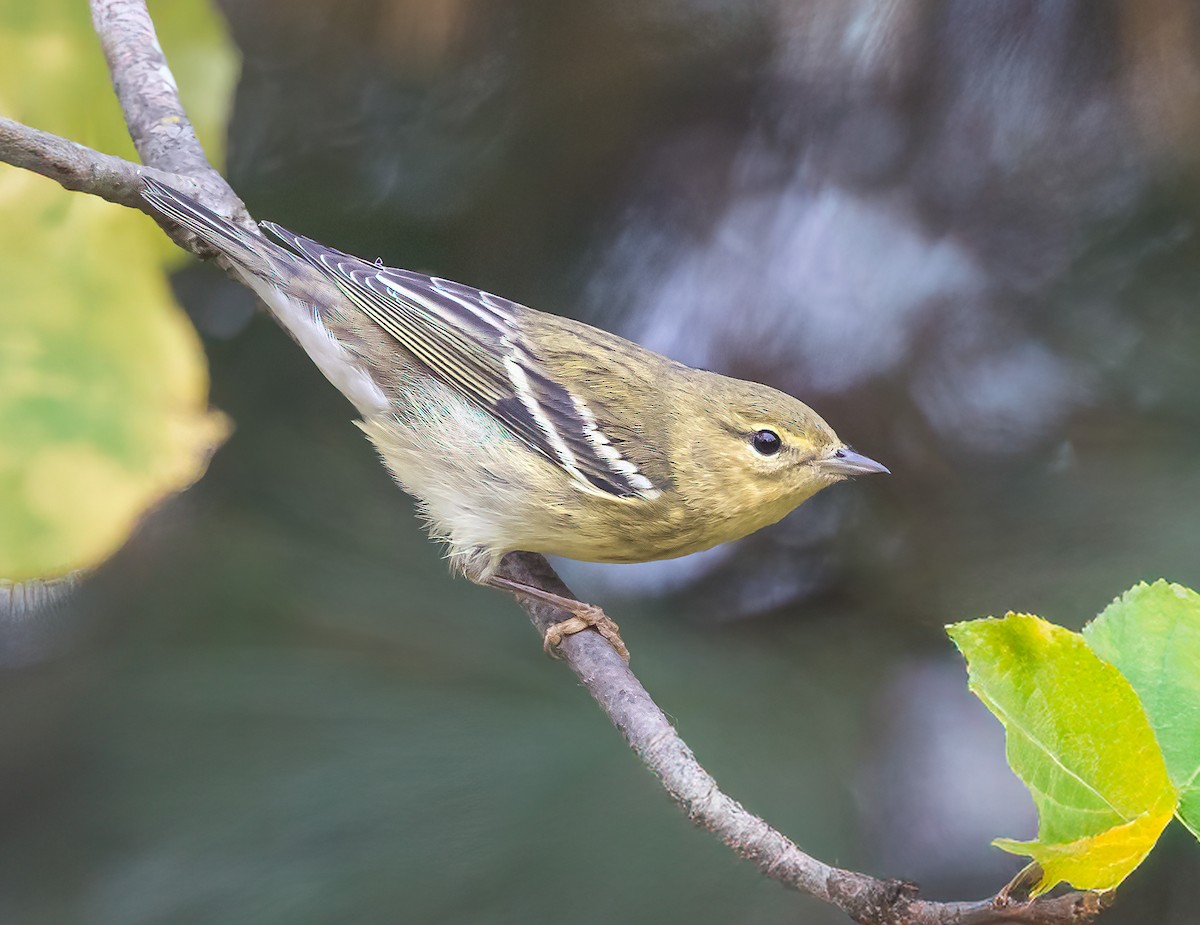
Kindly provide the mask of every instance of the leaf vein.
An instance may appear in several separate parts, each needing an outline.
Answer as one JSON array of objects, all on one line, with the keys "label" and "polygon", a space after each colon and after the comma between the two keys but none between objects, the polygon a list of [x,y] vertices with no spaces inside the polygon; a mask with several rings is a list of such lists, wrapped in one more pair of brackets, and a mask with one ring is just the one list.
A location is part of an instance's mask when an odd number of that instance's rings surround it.
[{"label": "leaf vein", "polygon": [[1063,764],[1061,760],[1042,742],[1019,724],[1015,720],[1004,707],[989,698],[989,702],[1000,717],[1005,726],[1020,734],[1037,748],[1044,753],[1047,758],[1067,775],[1093,794],[1124,822],[1131,822],[1133,817],[1127,815],[1116,807],[1098,790],[1075,771]]}]

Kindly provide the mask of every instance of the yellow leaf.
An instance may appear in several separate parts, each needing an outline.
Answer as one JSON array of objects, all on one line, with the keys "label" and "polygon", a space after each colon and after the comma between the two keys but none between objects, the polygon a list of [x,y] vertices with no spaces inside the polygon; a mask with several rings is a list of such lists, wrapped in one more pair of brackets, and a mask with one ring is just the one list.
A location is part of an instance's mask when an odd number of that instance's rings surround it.
[{"label": "yellow leaf", "polygon": [[1111,828],[1099,834],[1062,844],[1044,844],[1038,841],[1025,842],[999,838],[992,843],[1007,852],[1032,857],[1042,869],[1042,878],[1032,891],[1033,896],[1041,895],[1059,882],[1067,882],[1076,888],[1100,891],[1115,889],[1145,858],[1172,817],[1174,806],[1163,812],[1143,815],[1125,824]]},{"label": "yellow leaf", "polygon": [[[208,410],[208,374],[202,346],[189,321],[175,303],[163,271],[181,255],[146,216],[61,187],[33,174],[0,165],[0,205],[9,219],[0,225],[0,274],[6,290],[0,304],[0,511],[0,579],[20,580],[61,575],[95,566],[118,548],[148,508],[197,479],[229,427],[223,416]],[[0,112],[122,156],[133,156],[85,4],[56,0],[33,4],[1,0]],[[169,54],[178,48],[193,76],[191,98],[203,116],[199,131],[215,138],[218,114],[224,112],[233,68],[232,55],[208,5],[196,0],[169,4],[163,42]]]}]

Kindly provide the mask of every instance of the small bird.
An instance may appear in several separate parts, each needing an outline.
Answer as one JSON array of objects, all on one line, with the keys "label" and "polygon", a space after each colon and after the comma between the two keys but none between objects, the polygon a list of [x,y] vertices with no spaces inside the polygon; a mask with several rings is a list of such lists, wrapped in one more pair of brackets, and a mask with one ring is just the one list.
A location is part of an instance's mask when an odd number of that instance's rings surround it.
[{"label": "small bird", "polygon": [[198,236],[223,256],[329,379],[357,407],[363,429],[400,486],[415,498],[432,536],[446,544],[451,565],[476,583],[550,601],[573,615],[545,632],[545,647],[551,652],[564,635],[595,626],[627,659],[616,625],[600,609],[495,574],[505,553],[521,550],[595,562],[630,563],[682,556],[736,539],[776,522],[821,489],[849,476],[889,471],[851,448],[806,404],[770,387],[684,366],[623,338],[571,319],[550,315],[461,284],[356,258],[265,221],[259,226],[280,242],[233,224],[191,198],[147,177],[142,195],[158,212]]}]

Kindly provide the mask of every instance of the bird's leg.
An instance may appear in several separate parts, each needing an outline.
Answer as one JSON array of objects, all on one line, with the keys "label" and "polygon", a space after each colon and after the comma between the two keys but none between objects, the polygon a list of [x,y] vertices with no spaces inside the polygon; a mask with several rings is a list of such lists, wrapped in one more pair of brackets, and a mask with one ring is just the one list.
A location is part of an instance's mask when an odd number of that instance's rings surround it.
[{"label": "bird's leg", "polygon": [[544,632],[544,647],[547,652],[557,657],[556,649],[563,637],[591,628],[596,629],[613,647],[625,662],[629,662],[629,653],[619,634],[619,626],[599,607],[549,592],[535,586],[493,575],[484,582],[492,587],[544,601],[572,614],[570,618],[552,625]]}]

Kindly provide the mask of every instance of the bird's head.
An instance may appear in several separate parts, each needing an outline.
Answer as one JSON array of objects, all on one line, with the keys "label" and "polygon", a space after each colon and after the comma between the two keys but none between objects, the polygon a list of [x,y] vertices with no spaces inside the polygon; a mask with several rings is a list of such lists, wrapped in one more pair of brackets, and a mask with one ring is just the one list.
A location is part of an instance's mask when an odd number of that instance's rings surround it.
[{"label": "bird's head", "polygon": [[889,472],[885,466],[849,448],[817,413],[799,400],[770,387],[707,373],[703,390],[703,407],[695,417],[696,437],[691,443],[691,456],[697,470],[706,470],[706,487],[734,509],[764,508],[763,515],[778,519],[822,488],[851,476]]}]

